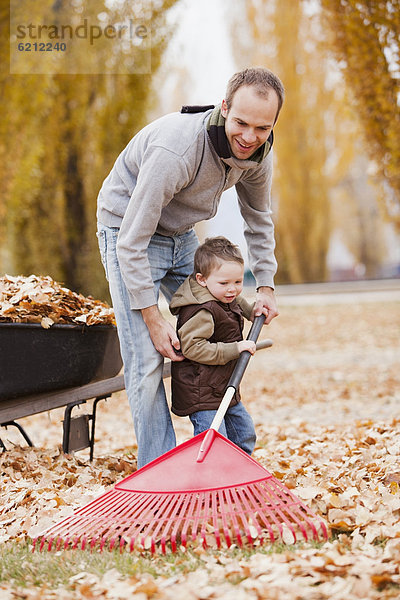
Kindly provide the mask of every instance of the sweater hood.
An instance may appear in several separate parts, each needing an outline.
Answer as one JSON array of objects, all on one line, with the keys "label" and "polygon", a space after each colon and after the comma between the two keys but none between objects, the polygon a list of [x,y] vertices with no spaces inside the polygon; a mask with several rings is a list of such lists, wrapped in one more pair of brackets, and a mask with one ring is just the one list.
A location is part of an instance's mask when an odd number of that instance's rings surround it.
[{"label": "sweater hood", "polygon": [[172,298],[170,305],[170,310],[172,314],[176,315],[182,306],[193,305],[199,305],[212,300],[215,301],[216,299],[209,291],[206,287],[202,287],[196,280],[189,276],[178,289]]}]

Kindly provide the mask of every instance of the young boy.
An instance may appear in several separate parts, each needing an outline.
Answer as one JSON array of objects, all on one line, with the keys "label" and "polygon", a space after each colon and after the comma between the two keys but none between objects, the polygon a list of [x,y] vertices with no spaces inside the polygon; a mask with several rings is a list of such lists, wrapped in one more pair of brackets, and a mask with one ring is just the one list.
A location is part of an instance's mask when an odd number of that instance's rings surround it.
[{"label": "young boy", "polygon": [[[178,317],[177,330],[185,360],[171,363],[172,375],[172,412],[179,416],[189,416],[194,427],[194,434],[197,435],[210,427],[240,353],[246,350],[254,354],[255,350],[255,343],[243,339],[243,316],[250,320],[252,313],[252,306],[239,296],[243,288],[244,262],[239,249],[223,236],[208,239],[197,249],[194,259],[194,271],[177,290],[170,303],[170,311]],[[252,419],[241,402],[239,392],[237,391],[226,414],[219,431],[250,455],[254,448],[256,437]]]}]

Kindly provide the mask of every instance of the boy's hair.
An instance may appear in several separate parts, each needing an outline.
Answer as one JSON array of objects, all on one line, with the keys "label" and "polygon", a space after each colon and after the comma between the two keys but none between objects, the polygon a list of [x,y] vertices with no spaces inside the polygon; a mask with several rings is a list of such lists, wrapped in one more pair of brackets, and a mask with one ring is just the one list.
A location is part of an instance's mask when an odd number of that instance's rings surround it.
[{"label": "boy's hair", "polygon": [[229,111],[230,107],[231,108],[233,97],[237,90],[242,86],[254,86],[257,93],[258,94],[263,97],[267,97],[272,88],[278,96],[278,109],[276,117],[277,118],[281,109],[284,99],[285,92],[284,87],[281,81],[273,72],[266,68],[260,67],[253,67],[251,68],[247,68],[233,75],[228,82],[225,99]]},{"label": "boy's hair", "polygon": [[244,265],[244,261],[239,248],[223,236],[219,236],[211,238],[206,238],[205,242],[198,247],[195,253],[194,260],[194,274],[201,273],[204,277],[208,277],[212,271],[218,267],[222,261],[231,261]]}]

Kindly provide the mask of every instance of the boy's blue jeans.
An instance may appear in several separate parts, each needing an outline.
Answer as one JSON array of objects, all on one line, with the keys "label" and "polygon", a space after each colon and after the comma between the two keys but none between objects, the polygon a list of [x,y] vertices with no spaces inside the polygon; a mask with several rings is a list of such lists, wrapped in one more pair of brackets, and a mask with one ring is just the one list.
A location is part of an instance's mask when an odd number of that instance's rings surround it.
[{"label": "boy's blue jeans", "polygon": [[[162,378],[164,358],[154,347],[140,310],[131,310],[128,293],[121,275],[116,249],[119,229],[98,224],[98,238],[101,257],[110,289],[113,307],[115,314],[124,368],[125,386],[133,419],[138,446],[138,469],[176,446],[176,440]],[[152,237],[148,249],[148,256],[157,297],[161,289],[168,301],[183,282],[193,271],[193,257],[198,244],[197,236],[193,230],[180,236],[167,237],[156,234]]]},{"label": "boy's blue jeans", "polygon": [[[250,455],[254,449],[256,438],[255,428],[251,417],[242,403],[240,402],[236,405],[229,408],[218,431]],[[217,411],[215,410],[203,410],[191,414],[190,419],[194,427],[194,434],[196,435],[210,428],[213,419]]]}]

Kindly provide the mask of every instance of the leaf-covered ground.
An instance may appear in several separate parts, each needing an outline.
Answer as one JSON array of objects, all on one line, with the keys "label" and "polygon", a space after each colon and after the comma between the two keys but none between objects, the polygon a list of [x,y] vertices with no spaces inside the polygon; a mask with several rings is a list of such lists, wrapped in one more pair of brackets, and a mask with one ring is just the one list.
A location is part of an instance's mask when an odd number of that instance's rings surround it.
[{"label": "leaf-covered ground", "polygon": [[[295,546],[259,547],[257,538],[253,551],[194,547],[172,559],[135,553],[130,555],[131,569],[124,570],[111,560],[100,572],[85,562],[61,583],[53,584],[27,575],[28,586],[24,589],[19,581],[4,581],[13,572],[5,567],[4,556],[22,546],[27,534],[32,535],[103,492],[111,484],[135,469],[135,446],[125,392],[99,405],[96,427],[95,460],[90,465],[87,450],[65,457],[60,452],[63,410],[21,420],[37,446],[33,449],[21,448],[17,431],[1,430],[1,437],[10,451],[1,455],[0,530],[2,561],[0,568],[0,598],[71,598],[204,599],[208,598],[242,600],[396,598],[400,596],[400,302],[382,302],[336,303],[320,305],[282,303],[280,315],[263,335],[274,339],[274,347],[259,353],[251,361],[242,384],[242,396],[255,420],[258,436],[255,458],[290,488],[329,523],[332,534],[330,541],[322,544],[302,543]],[[185,419],[175,419],[179,442],[191,436],[191,424]],[[71,561],[70,552],[50,560]],[[144,568],[141,561],[150,561],[154,569]]]}]

